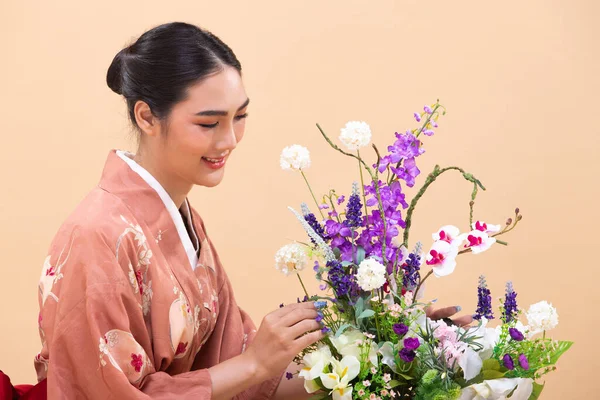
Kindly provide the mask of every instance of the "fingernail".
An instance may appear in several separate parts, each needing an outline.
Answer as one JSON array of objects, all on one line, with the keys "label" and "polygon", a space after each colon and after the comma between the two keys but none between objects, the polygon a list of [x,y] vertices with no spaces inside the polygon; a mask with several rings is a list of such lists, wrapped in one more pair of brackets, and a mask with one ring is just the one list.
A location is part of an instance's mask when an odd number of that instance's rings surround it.
[{"label": "fingernail", "polygon": [[317,309],[320,309],[325,307],[326,306],[326,302],[324,301],[316,301],[314,304]]},{"label": "fingernail", "polygon": [[455,306],[456,310],[457,313],[461,311],[462,309],[462,307],[460,306]]},{"label": "fingernail", "polygon": [[431,299],[431,303],[433,303],[437,302],[438,299],[437,298],[432,300]]}]

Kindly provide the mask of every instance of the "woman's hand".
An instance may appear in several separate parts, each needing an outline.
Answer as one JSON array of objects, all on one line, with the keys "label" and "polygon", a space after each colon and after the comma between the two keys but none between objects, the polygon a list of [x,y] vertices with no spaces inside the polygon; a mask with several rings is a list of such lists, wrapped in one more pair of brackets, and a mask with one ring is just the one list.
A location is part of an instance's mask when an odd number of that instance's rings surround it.
[{"label": "woman's hand", "polygon": [[454,306],[437,309],[430,306],[426,308],[426,314],[430,319],[435,320],[439,320],[441,319],[448,323],[450,322],[455,325],[461,326],[467,326],[473,322],[473,317],[470,315],[465,315],[451,319],[450,317],[456,314],[463,309],[459,306]]},{"label": "woman's hand", "polygon": [[285,306],[265,316],[253,341],[246,351],[246,354],[254,364],[258,375],[264,380],[271,378],[284,371],[298,353],[308,346],[322,339],[325,335],[320,331],[321,326],[316,320],[318,313],[313,301]]}]

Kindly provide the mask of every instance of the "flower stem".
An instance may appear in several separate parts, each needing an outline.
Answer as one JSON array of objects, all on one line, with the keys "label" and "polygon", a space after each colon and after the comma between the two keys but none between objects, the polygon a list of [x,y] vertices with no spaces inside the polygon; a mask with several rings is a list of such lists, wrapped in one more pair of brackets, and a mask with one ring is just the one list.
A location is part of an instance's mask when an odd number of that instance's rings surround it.
[{"label": "flower stem", "polygon": [[[406,215],[406,228],[404,229],[403,242],[404,247],[408,247],[408,242],[410,229],[412,222],[412,216],[417,203],[431,184],[442,174],[450,170],[456,170],[462,173],[463,177],[467,180],[473,183],[483,190],[486,190],[479,180],[477,179],[471,174],[458,167],[453,166],[444,168],[440,168],[437,164],[433,171],[428,176],[423,186],[412,200]],[[472,194],[472,199],[477,193],[475,190]]]},{"label": "flower stem", "polygon": [[360,174],[361,182],[361,188],[363,197],[363,201],[365,209],[365,222],[366,220],[368,215],[368,211],[365,192],[364,186],[365,187],[364,183],[363,172],[363,171],[360,160],[361,160],[360,155],[360,153],[357,149],[358,162]]},{"label": "flower stem", "polygon": [[308,299],[310,297],[302,280],[298,272],[297,274],[296,274],[301,285]]},{"label": "flower stem", "polygon": [[417,300],[417,295],[422,285],[428,277],[432,275],[433,271],[433,269],[427,273],[423,279],[420,279],[418,284],[414,292],[413,300],[412,304],[415,304]]},{"label": "flower stem", "polygon": [[307,185],[315,203],[316,204],[322,218],[325,219],[325,218],[321,209],[319,206],[319,203],[318,203],[311,187],[303,171],[301,169],[300,171]]}]

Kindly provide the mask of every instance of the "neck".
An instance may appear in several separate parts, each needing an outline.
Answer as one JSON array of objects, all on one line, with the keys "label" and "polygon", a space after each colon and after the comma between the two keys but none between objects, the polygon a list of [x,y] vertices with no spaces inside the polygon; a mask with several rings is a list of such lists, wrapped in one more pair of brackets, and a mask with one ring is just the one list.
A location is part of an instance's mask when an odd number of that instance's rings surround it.
[{"label": "neck", "polygon": [[169,195],[178,209],[182,206],[188,194],[191,190],[193,185],[182,182],[167,173],[164,168],[161,168],[151,161],[152,157],[145,157],[138,149],[138,153],[134,156],[134,160],[145,169],[156,179]]}]

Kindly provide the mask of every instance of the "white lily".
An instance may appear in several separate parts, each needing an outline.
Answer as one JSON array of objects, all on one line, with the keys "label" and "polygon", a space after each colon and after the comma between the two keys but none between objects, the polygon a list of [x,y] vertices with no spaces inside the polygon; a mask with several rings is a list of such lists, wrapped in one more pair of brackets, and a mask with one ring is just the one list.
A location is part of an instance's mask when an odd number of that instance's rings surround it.
[{"label": "white lily", "polygon": [[332,355],[328,346],[322,345],[315,351],[304,356],[303,361],[304,366],[299,373],[299,377],[305,378],[304,387],[308,393],[314,393],[321,388],[313,381],[319,377],[325,368],[331,363]]},{"label": "white lily", "polygon": [[352,356],[344,356],[340,362],[332,358],[332,372],[328,373],[321,373],[320,377],[322,382],[325,387],[332,390],[329,394],[332,394],[333,400],[352,400],[352,386],[348,384],[360,373],[360,363],[356,357]]},{"label": "white lily", "polygon": [[487,380],[481,383],[469,386],[462,390],[460,400],[507,400],[508,395],[513,392],[509,400],[528,400],[533,390],[533,380],[529,378],[500,378],[502,379]]},{"label": "white lily", "polygon": [[[343,356],[355,356],[358,360],[361,356],[363,349],[363,344],[366,340],[365,336],[361,331],[354,329],[348,329],[338,337],[331,337],[330,340],[338,352]],[[377,356],[377,348],[376,344],[371,342],[368,359],[373,365],[377,365],[378,361]]]}]

